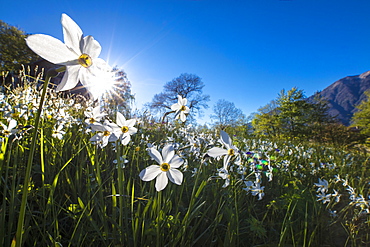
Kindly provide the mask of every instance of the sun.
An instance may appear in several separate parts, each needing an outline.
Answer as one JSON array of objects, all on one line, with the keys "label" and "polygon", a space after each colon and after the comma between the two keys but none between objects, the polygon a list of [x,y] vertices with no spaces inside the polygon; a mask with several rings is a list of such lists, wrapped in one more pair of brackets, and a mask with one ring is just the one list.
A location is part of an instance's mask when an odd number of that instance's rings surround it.
[{"label": "sun", "polygon": [[113,70],[114,69],[107,64],[103,66],[102,66],[97,69],[94,69],[93,76],[90,78],[89,83],[86,87],[93,97],[95,99],[101,98],[104,94],[114,91],[116,85],[118,84],[117,79],[116,72]]}]

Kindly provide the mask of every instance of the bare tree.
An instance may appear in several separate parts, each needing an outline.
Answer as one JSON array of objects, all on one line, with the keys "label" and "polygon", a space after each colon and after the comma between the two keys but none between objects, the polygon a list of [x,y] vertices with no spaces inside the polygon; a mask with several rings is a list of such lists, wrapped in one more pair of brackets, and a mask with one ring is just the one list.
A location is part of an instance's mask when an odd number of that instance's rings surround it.
[{"label": "bare tree", "polygon": [[213,108],[214,115],[212,113],[211,118],[215,120],[215,126],[220,127],[218,128],[224,129],[228,126],[232,126],[233,127],[237,125],[239,120],[240,121],[244,121],[245,117],[245,116],[241,110],[235,107],[234,103],[227,101],[223,99],[219,99],[216,103]]},{"label": "bare tree", "polygon": [[147,107],[151,109],[155,113],[163,113],[171,109],[171,105],[172,105],[178,101],[177,94],[188,100],[188,106],[191,111],[190,117],[196,114],[201,115],[202,113],[202,109],[207,109],[208,105],[207,103],[210,99],[209,95],[204,95],[202,90],[205,85],[204,84],[199,76],[192,74],[183,73],[178,77],[170,81],[165,84],[162,92],[158,94],[155,94],[151,102],[146,104]]}]

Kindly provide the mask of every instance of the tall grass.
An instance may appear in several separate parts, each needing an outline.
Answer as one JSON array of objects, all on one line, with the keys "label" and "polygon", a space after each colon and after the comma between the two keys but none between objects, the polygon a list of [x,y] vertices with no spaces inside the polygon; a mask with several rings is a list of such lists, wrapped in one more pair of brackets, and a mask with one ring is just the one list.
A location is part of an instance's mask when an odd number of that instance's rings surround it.
[{"label": "tall grass", "polygon": [[[34,154],[31,161],[29,181],[27,183],[27,161],[30,156],[32,141],[40,95],[36,80],[31,80],[24,73],[19,87],[2,86],[0,115],[3,126],[0,144],[0,246],[10,246],[16,242],[17,220],[22,214],[22,196],[27,195],[24,208],[22,245],[27,246],[349,246],[365,246],[370,244],[369,227],[369,161],[366,154],[308,144],[270,141],[257,139],[244,139],[242,134],[233,137],[233,143],[240,151],[229,163],[227,176],[219,172],[224,160],[209,157],[206,153],[212,147],[219,146],[219,132],[212,130],[200,132],[195,128],[182,124],[138,122],[138,131],[127,146],[123,146],[118,140],[103,147],[89,139],[96,134],[85,121],[85,111],[96,106],[96,101],[79,101],[73,97],[61,97],[48,88],[45,103],[41,113]],[[157,192],[155,188],[155,180],[148,182],[140,181],[139,172],[154,163],[145,149],[152,145],[160,151],[168,142],[175,146],[176,154],[186,161],[181,168],[184,178],[181,185],[169,183],[164,190]],[[325,192],[329,200],[320,200],[318,189],[319,179],[329,181]],[[12,119],[17,121],[17,127],[10,131],[4,131]],[[115,114],[105,116],[108,121],[115,122]],[[253,189],[256,184],[260,185],[259,190]],[[63,129],[57,129],[62,123]],[[335,196],[335,191],[342,196]]]}]

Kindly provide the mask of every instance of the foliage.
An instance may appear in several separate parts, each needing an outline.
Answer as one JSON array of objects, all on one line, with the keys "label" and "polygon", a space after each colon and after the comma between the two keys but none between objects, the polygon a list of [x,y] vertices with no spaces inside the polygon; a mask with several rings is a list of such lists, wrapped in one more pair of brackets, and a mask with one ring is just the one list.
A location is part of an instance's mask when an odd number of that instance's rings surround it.
[{"label": "foliage", "polygon": [[30,50],[26,44],[25,39],[27,36],[23,31],[0,20],[0,72],[7,72],[9,71],[17,73],[21,68],[21,64],[27,64],[40,58],[34,53],[34,52]]},{"label": "foliage", "polygon": [[165,84],[162,92],[153,96],[152,102],[146,104],[147,107],[151,109],[155,114],[156,112],[163,113],[171,108],[171,106],[178,101],[177,94],[188,100],[188,105],[193,115],[202,113],[202,109],[207,109],[208,107],[209,96],[203,94],[203,87],[205,86],[200,77],[196,75],[184,73],[180,75],[180,76]]},{"label": "foliage", "polygon": [[356,107],[358,111],[355,112],[351,120],[352,122],[352,126],[360,128],[362,133],[367,136],[370,136],[370,91],[368,91],[364,94],[368,97],[363,101]]},{"label": "foliage", "polygon": [[312,113],[314,112],[310,103],[305,100],[305,96],[302,90],[298,90],[297,88],[293,88],[287,92],[282,90],[277,99],[277,103],[279,107],[279,111],[278,118],[282,135],[291,138],[299,138],[303,136],[307,135],[308,123],[311,119]]},{"label": "foliage", "polygon": [[286,93],[284,89],[281,91],[277,99],[268,104],[264,107],[260,108],[252,121],[252,123],[257,135],[262,136],[266,136],[272,138],[282,138],[297,139],[302,138],[309,140],[322,141],[326,126],[335,123],[334,118],[328,114],[328,103],[317,94],[311,99],[306,98],[302,90],[300,90],[294,87]]},{"label": "foliage", "polygon": [[264,106],[259,108],[257,113],[255,113],[251,122],[253,127],[254,133],[258,136],[266,136],[272,138],[276,138],[280,136],[280,125],[278,117],[278,113],[279,113],[276,101],[271,101],[271,102]]}]

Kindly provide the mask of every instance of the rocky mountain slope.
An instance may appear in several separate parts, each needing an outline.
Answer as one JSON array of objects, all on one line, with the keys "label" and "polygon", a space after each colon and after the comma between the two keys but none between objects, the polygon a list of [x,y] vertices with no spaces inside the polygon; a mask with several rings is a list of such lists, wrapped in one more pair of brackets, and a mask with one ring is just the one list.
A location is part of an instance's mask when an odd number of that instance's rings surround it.
[{"label": "rocky mountain slope", "polygon": [[319,92],[329,103],[330,108],[329,113],[333,116],[337,116],[337,119],[345,125],[350,125],[350,121],[356,109],[355,107],[363,100],[366,98],[365,91],[370,90],[370,71],[354,76],[348,76],[341,79],[335,82],[320,92]]}]

